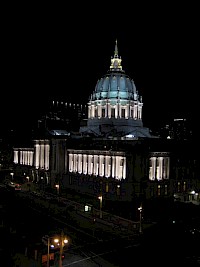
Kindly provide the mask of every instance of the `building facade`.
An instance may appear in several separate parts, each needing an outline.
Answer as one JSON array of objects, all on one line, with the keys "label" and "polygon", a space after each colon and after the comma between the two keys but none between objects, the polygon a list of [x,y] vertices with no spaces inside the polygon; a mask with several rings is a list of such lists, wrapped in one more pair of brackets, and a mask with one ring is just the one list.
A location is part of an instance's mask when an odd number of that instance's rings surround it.
[{"label": "building facade", "polygon": [[157,198],[172,198],[177,191],[191,192],[195,191],[199,199],[200,180],[197,155],[192,152],[190,144],[184,143],[178,144],[172,139],[164,139],[152,136],[150,130],[143,126],[142,117],[143,102],[132,79],[128,76],[122,68],[122,60],[118,53],[117,41],[115,45],[114,55],[111,59],[110,70],[98,80],[94,90],[89,98],[87,124],[80,127],[79,133],[73,134],[64,130],[50,131],[48,137],[33,140],[33,148],[14,148],[14,161],[15,171],[29,177],[33,181],[42,181],[53,188],[57,185],[62,191],[70,189],[97,197],[102,194],[109,201],[134,202],[141,202]]}]

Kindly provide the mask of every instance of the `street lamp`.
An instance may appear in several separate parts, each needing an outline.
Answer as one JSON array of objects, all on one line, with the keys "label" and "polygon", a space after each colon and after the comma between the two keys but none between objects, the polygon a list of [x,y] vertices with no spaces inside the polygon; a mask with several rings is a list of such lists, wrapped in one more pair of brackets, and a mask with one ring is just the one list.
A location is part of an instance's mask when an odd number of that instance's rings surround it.
[{"label": "street lamp", "polygon": [[12,177],[12,181],[13,179],[14,173],[12,172],[10,174]]},{"label": "street lamp", "polygon": [[100,218],[102,218],[102,196],[101,194],[98,198],[100,202]]},{"label": "street lamp", "polygon": [[50,237],[48,237],[48,242],[47,247],[48,245],[47,250],[48,248],[47,257],[47,267],[49,267],[50,251]]},{"label": "street lamp", "polygon": [[[64,246],[70,241],[65,237],[64,238],[64,234],[62,230],[60,237],[61,238],[56,238],[50,237],[48,236],[47,244],[48,248],[46,249],[48,249],[47,254],[47,267],[51,266],[49,265],[50,257],[50,244],[51,243],[53,242],[49,240],[52,239],[54,240],[52,241],[60,248],[59,263],[59,267],[62,267],[62,258],[63,250]],[[53,244],[51,244],[51,247],[54,248],[55,246]]]},{"label": "street lamp", "polygon": [[142,205],[138,208],[140,215],[140,222],[139,233],[142,233]]},{"label": "street lamp", "polygon": [[59,184],[56,184],[55,186],[57,190],[57,194],[59,195]]},{"label": "street lamp", "polygon": [[69,242],[67,238],[65,237],[64,236],[63,230],[61,233],[60,239],[56,238],[58,239],[54,239],[54,242],[58,244],[60,248],[59,263],[59,267],[62,267],[62,259],[63,249],[66,243],[67,244]]}]

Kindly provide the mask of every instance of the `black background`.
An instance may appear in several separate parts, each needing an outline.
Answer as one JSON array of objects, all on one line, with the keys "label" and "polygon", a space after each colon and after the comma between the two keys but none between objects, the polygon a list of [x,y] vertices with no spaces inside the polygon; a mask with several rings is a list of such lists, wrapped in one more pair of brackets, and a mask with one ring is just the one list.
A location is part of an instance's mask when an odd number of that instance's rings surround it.
[{"label": "black background", "polygon": [[111,57],[114,53],[115,40],[118,40],[119,54],[122,58],[122,66],[126,73],[133,79],[140,94],[143,98],[143,121],[146,127],[161,125],[173,118],[186,117],[192,118],[197,115],[198,74],[199,70],[199,48],[198,27],[199,17],[195,6],[183,4],[179,5],[137,5],[124,2],[120,4],[113,3],[108,4],[95,2],[95,4],[79,3],[58,5],[50,4],[46,5],[8,6],[2,9],[1,46],[2,63],[1,110],[0,118],[2,127],[22,127],[30,125],[47,107],[49,99],[60,99],[66,102],[78,103],[87,102],[90,95],[94,89],[97,81],[109,69]]}]

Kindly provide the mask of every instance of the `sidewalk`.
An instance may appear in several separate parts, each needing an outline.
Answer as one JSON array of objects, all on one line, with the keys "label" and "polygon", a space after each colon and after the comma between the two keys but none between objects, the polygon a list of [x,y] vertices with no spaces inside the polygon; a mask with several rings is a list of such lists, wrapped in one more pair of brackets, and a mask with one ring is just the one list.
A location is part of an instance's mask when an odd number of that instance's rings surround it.
[{"label": "sidewalk", "polygon": [[41,267],[41,263],[37,260],[32,259],[24,255],[25,254],[16,253],[13,258],[14,265],[11,267],[20,267],[18,266],[23,267]]}]

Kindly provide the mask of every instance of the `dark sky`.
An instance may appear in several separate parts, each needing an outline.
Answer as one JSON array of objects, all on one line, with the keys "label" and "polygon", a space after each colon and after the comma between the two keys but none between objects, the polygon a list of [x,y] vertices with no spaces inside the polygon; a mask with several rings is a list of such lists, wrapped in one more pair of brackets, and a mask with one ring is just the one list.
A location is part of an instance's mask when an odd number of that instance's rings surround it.
[{"label": "dark sky", "polygon": [[94,89],[98,79],[108,71],[110,64],[110,59],[114,52],[115,39],[118,40],[119,54],[122,58],[122,66],[125,71],[134,81],[139,92],[143,97],[143,119],[145,126],[155,125],[173,117],[193,116],[197,111],[197,96],[199,84],[197,77],[199,76],[199,16],[197,7],[185,5],[169,6],[147,6],[135,7],[129,4],[114,5],[109,7],[105,3],[97,4],[93,6],[81,6],[77,3],[72,6],[14,6],[5,9],[4,17],[1,34],[2,77],[1,96],[1,120],[3,127],[13,127],[17,126],[24,128],[34,120],[44,110],[49,98],[59,98],[69,102],[78,103],[86,101]]}]

